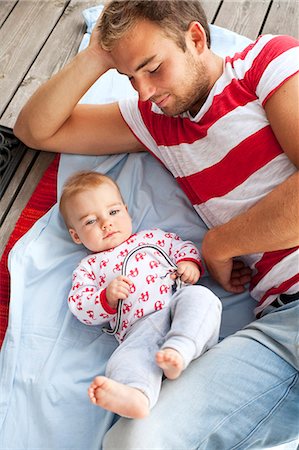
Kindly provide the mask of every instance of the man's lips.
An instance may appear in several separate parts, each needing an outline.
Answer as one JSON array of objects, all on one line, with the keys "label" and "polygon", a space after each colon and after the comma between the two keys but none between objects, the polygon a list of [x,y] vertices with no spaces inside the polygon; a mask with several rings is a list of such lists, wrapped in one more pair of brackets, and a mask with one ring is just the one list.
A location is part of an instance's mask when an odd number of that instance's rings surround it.
[{"label": "man's lips", "polygon": [[153,102],[159,107],[163,107],[167,102],[170,96],[169,94],[167,95],[162,98],[156,99],[152,99]]}]

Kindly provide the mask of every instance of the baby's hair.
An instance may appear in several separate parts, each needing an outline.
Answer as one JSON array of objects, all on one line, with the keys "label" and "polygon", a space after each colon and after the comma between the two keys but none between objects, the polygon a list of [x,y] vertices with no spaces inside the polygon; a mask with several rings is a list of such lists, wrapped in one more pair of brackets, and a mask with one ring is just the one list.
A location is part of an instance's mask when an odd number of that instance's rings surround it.
[{"label": "baby's hair", "polygon": [[109,183],[116,187],[119,192],[121,198],[124,203],[119,187],[116,182],[108,176],[94,171],[81,171],[74,174],[68,178],[63,186],[63,188],[59,204],[59,209],[67,227],[71,227],[68,221],[68,203],[71,198],[80,193],[97,187],[101,185]]}]

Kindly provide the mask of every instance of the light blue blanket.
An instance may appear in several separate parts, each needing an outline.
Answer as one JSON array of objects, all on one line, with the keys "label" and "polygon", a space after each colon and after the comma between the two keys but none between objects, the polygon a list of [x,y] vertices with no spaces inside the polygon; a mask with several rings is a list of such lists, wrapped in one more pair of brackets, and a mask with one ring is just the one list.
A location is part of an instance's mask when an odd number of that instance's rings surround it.
[{"label": "light blue blanket", "polygon": [[[72,242],[55,205],[15,246],[10,254],[11,292],[9,326],[0,356],[1,385],[0,398],[0,449],[62,449],[95,450],[100,448],[103,435],[114,419],[114,415],[91,404],[87,395],[87,389],[94,376],[104,372],[106,362],[116,345],[114,338],[102,333],[101,327],[87,327],[72,316],[67,305],[67,295],[70,288],[72,271],[87,251]],[[150,154],[141,154],[104,157],[62,156],[59,170],[58,183],[59,192],[66,177],[78,169],[92,169],[107,173],[116,179],[119,184],[132,216],[135,230],[156,226],[176,232],[184,239],[191,239],[199,245],[206,230],[205,226],[171,176]],[[224,308],[221,338],[232,333],[253,319],[253,310],[255,303],[247,294],[232,296],[225,292],[206,275],[201,281],[222,298]],[[115,71],[111,71],[90,89],[82,101],[86,103],[100,103],[111,101],[127,95],[135,95],[127,79]],[[212,44],[214,51],[220,54],[232,53],[249,43],[247,39],[223,29],[212,27]],[[83,11],[88,28],[81,47],[87,45],[89,34],[99,13],[99,6]]]}]

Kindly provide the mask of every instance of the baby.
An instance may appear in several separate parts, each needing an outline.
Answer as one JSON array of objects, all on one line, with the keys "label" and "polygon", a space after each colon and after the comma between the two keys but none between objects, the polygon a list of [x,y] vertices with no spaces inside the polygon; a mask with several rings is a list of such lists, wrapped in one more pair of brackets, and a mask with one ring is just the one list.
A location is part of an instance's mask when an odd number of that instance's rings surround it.
[{"label": "baby", "polygon": [[177,235],[157,229],[151,229],[132,234],[132,221],[117,185],[111,178],[96,172],[81,172],[72,176],[64,186],[60,202],[60,210],[73,241],[77,244],[82,244],[93,253],[84,258],[74,272],[72,286],[68,300],[70,310],[82,322],[88,325],[110,325],[110,329],[103,330],[114,336],[120,344],[111,357],[107,365],[105,376],[97,376],[92,382],[88,391],[91,401],[95,404],[122,416],[130,418],[144,418],[158,400],[163,374],[170,379],[178,378],[189,363],[218,342],[221,317],[221,302],[211,291],[201,285],[193,286],[201,276],[202,268],[199,253],[192,242],[181,240]]}]

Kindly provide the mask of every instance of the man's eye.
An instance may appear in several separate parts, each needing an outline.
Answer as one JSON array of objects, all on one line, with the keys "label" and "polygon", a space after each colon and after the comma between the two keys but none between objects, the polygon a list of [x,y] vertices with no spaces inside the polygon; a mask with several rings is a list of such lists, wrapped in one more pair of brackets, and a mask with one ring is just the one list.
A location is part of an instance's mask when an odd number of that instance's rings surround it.
[{"label": "man's eye", "polygon": [[158,71],[161,66],[161,64],[159,64],[154,70],[148,71],[152,74]]}]

